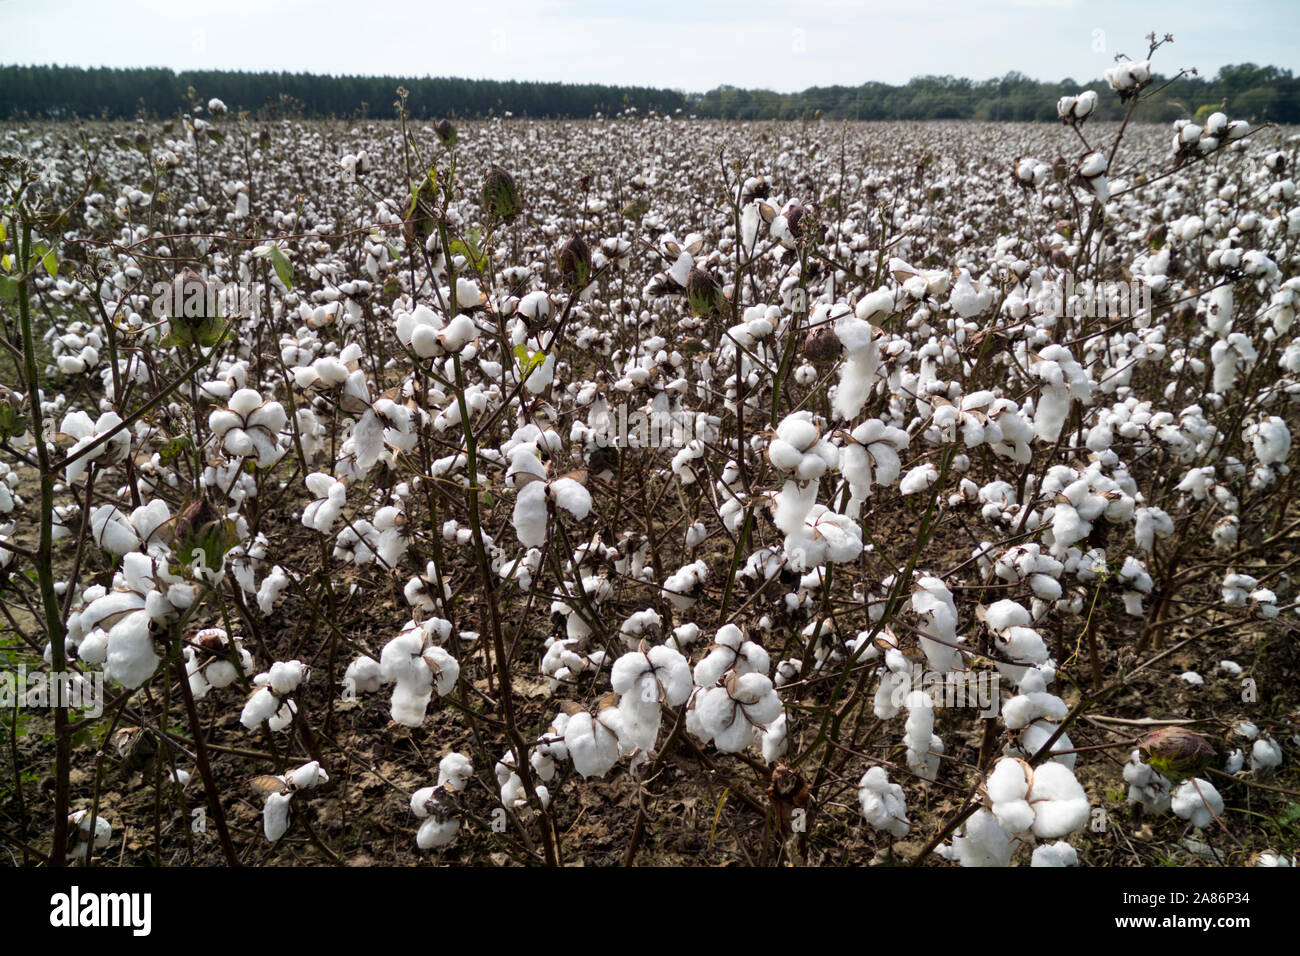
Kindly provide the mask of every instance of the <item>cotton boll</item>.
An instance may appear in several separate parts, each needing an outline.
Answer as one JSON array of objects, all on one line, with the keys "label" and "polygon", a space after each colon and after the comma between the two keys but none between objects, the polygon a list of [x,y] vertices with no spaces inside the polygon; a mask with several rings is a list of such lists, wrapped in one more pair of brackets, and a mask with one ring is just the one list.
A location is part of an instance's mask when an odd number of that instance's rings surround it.
[{"label": "cotton boll", "polygon": [[1250,753],[1249,763],[1251,772],[1269,771],[1279,766],[1282,762],[1282,749],[1276,741],[1270,738],[1262,737],[1255,740]]},{"label": "cotton boll", "polygon": [[1004,867],[1009,865],[1013,848],[1008,836],[991,812],[981,809],[968,818],[964,824],[960,835],[954,837],[952,844],[953,850],[962,867]]},{"label": "cotton boll", "polygon": [[456,817],[441,818],[437,816],[431,816],[423,821],[417,832],[416,845],[422,850],[436,849],[450,844],[458,833],[460,826],[460,820]]},{"label": "cotton boll", "polygon": [[1193,778],[1183,782],[1173,794],[1171,802],[1171,808],[1176,816],[1188,821],[1195,827],[1204,828],[1223,813],[1225,805],[1221,796],[1211,783],[1201,778]]},{"label": "cotton boll", "polygon": [[612,708],[605,708],[597,718],[586,712],[581,712],[570,717],[565,732],[565,743],[576,770],[584,777],[603,777],[614,765],[619,758],[618,713]]},{"label": "cotton boll", "polygon": [[906,813],[905,795],[901,786],[890,782],[883,768],[877,766],[869,769],[860,780],[858,794],[862,814],[868,824],[875,829],[884,831],[899,840],[906,836],[910,828]]},{"label": "cotton boll", "polygon": [[1064,841],[1059,841],[1052,844],[1044,844],[1034,849],[1031,859],[1031,867],[1067,867],[1079,865],[1077,852],[1071,845]]},{"label": "cotton boll", "polygon": [[1042,840],[1064,836],[1085,826],[1090,818],[1090,808],[1087,796],[1069,768],[1058,762],[1047,762],[1034,769],[1029,800],[1034,809],[1033,833]]},{"label": "cotton boll", "polygon": [[287,831],[289,824],[290,804],[293,794],[289,792],[269,794],[264,807],[264,833],[268,841],[275,842],[282,838]]},{"label": "cotton boll", "polygon": [[939,477],[938,471],[933,464],[927,462],[910,470],[903,478],[899,486],[900,494],[909,495],[924,491],[937,482]]},{"label": "cotton boll", "polygon": [[1123,772],[1124,780],[1129,784],[1128,803],[1141,804],[1148,812],[1162,813],[1170,809],[1171,797],[1171,783],[1148,764],[1142,762],[1140,750],[1133,750]]}]

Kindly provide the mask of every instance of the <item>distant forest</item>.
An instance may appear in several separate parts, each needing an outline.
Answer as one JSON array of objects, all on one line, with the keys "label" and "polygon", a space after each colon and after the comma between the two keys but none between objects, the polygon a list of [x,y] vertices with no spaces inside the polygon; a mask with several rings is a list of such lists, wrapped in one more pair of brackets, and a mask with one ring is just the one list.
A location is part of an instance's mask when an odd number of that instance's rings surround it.
[{"label": "distant forest", "polygon": [[[1042,121],[1056,119],[1056,99],[1089,88],[1105,91],[1104,80],[1045,83],[1012,71],[1002,78],[979,81],[943,76],[922,76],[898,87],[883,83],[813,88],[789,94],[724,86],[702,94],[674,90],[600,85],[436,78],[335,76],[279,72],[173,71],[161,68],[110,69],[49,66],[0,66],[0,118],[111,119],[170,116],[217,97],[231,108],[262,117],[291,116],[357,118],[393,118],[398,86],[408,89],[408,109],[415,118],[501,116],[582,118],[630,111],[748,120],[814,118],[876,120],[951,119]],[[1169,86],[1145,115],[1147,119],[1168,120],[1222,107],[1235,118],[1300,124],[1300,80],[1287,70],[1247,63],[1224,67],[1213,77],[1183,77]],[[1118,118],[1121,109],[1116,97],[1102,96],[1098,118]]]}]

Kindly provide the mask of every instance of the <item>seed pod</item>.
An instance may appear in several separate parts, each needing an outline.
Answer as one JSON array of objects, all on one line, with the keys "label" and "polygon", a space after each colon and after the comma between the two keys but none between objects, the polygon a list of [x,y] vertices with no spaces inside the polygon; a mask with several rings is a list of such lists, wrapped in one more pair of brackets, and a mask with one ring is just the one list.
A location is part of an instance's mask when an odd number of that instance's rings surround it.
[{"label": "seed pod", "polygon": [[484,175],[481,192],[482,203],[485,210],[490,216],[506,219],[511,219],[519,213],[522,207],[519,191],[514,179],[503,167],[493,164]]},{"label": "seed pod", "polygon": [[1204,769],[1215,756],[1215,750],[1207,738],[1199,734],[1174,725],[1151,732],[1140,742],[1139,747],[1152,767],[1175,783],[1195,775]]},{"label": "seed pod", "polygon": [[781,833],[788,834],[793,830],[793,823],[796,816],[796,811],[805,812],[810,802],[810,795],[807,783],[800,773],[783,763],[778,763],[772,773],[770,785],[766,792],[776,812],[778,826]]},{"label": "seed pod", "polygon": [[563,243],[558,253],[558,263],[561,274],[568,287],[580,289],[587,285],[592,271],[592,255],[590,247],[582,237],[575,233]]},{"label": "seed pod", "polygon": [[810,208],[800,205],[795,205],[786,211],[785,216],[790,234],[796,239],[802,239],[811,234],[815,223],[815,216]]},{"label": "seed pod", "polygon": [[173,280],[169,317],[196,321],[209,318],[215,318],[215,303],[209,301],[209,287],[203,277],[192,268],[186,268]]},{"label": "seed pod", "polygon": [[828,325],[823,325],[810,331],[805,335],[803,343],[803,353],[814,365],[822,365],[834,361],[841,353],[841,344],[833,329]]},{"label": "seed pod", "polygon": [[446,119],[441,119],[435,124],[434,129],[436,135],[443,146],[449,148],[456,144],[457,138],[457,129],[451,122]]},{"label": "seed pod", "polygon": [[724,300],[720,287],[708,273],[698,268],[692,268],[687,277],[685,288],[692,314],[698,317],[715,317],[721,314]]}]

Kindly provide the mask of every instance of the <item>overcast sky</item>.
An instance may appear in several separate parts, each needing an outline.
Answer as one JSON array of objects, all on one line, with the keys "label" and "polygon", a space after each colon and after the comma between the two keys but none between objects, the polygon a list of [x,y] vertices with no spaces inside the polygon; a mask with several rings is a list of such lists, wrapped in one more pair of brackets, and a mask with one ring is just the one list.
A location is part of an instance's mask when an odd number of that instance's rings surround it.
[{"label": "overcast sky", "polygon": [[1193,65],[1209,76],[1224,64],[1252,61],[1300,71],[1300,1],[1243,2],[1188,0],[809,0],[669,0],[653,3],[610,0],[463,0],[423,3],[412,0],[104,0],[0,0],[0,63],[129,66],[488,78],[644,85],[700,92],[725,84],[793,91],[816,85],[900,82],[927,73],[984,79],[1017,70],[1042,80],[1097,78],[1118,52],[1140,57],[1146,32],[1173,33],[1176,42],[1158,53],[1155,68],[1166,73]]}]

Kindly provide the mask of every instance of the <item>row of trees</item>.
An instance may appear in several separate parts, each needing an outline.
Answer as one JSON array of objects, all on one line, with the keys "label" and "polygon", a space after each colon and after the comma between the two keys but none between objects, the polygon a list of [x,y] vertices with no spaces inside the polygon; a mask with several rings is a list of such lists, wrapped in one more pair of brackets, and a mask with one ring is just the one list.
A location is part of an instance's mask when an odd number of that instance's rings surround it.
[{"label": "row of trees", "polygon": [[[1090,88],[1103,92],[1107,87],[1102,79],[1080,82],[1068,78],[1058,83],[1039,82],[1015,71],[1000,78],[981,81],[945,76],[922,76],[900,86],[872,82],[861,86],[816,87],[790,94],[723,87],[707,92],[692,109],[697,115],[733,119],[800,119],[820,115],[838,119],[888,120],[964,119],[1033,121],[1056,120],[1056,99]],[[1213,78],[1190,76],[1177,79],[1165,89],[1145,118],[1168,121],[1193,114],[1202,106],[1225,107],[1233,116],[1286,123],[1300,123],[1300,77],[1293,77],[1291,71],[1248,63],[1224,67]],[[1117,98],[1102,96],[1097,115],[1104,119],[1120,119],[1123,109]]]},{"label": "row of trees", "polygon": [[454,117],[482,117],[510,112],[517,116],[550,117],[585,117],[627,110],[671,112],[688,105],[682,92],[620,86],[438,78],[335,76],[278,72],[174,71],[155,68],[114,69],[49,66],[0,66],[0,117],[83,118],[123,119],[139,116],[167,116],[190,107],[196,94],[203,100],[218,96],[232,109],[277,114],[287,110],[314,117],[393,117],[398,86],[408,89],[408,109],[415,118]]},{"label": "row of trees", "polygon": [[[166,116],[193,105],[196,89],[202,97],[218,96],[233,109],[276,114],[287,112],[316,117],[392,117],[398,86],[409,90],[408,107],[415,118],[504,115],[543,117],[583,117],[629,110],[732,119],[904,119],[1053,120],[1057,98],[1086,88],[1105,89],[1103,81],[1044,83],[1015,72],[985,82],[947,76],[922,76],[898,87],[883,83],[813,88],[789,94],[724,86],[697,96],[673,90],[600,85],[436,78],[333,76],[266,72],[174,71],[156,68],[109,69],[48,66],[0,66],[0,117],[81,118],[123,119],[138,116]],[[1225,108],[1235,116],[1300,124],[1300,79],[1287,70],[1247,63],[1224,67],[1212,78],[1188,76],[1172,82],[1148,115],[1151,119],[1170,119],[1193,114],[1202,107]],[[1119,118],[1120,106],[1114,98],[1102,97],[1099,118]]]}]

